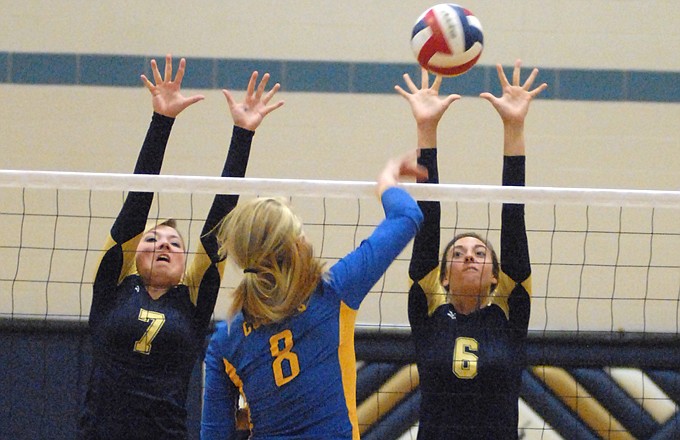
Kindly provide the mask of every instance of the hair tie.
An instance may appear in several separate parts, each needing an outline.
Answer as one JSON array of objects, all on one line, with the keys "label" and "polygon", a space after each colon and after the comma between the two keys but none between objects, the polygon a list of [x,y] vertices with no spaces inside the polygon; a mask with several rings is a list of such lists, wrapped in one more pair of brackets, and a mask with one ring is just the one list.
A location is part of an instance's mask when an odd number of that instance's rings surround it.
[{"label": "hair tie", "polygon": [[255,269],[253,268],[245,268],[243,271],[244,274],[252,273],[256,274],[259,272]]}]

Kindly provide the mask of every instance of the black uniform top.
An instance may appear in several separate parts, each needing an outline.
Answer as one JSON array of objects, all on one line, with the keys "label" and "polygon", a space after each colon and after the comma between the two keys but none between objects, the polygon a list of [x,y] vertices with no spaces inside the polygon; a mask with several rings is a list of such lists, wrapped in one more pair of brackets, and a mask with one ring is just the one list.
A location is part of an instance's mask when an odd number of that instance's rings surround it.
[{"label": "black uniform top", "polygon": [[[518,435],[518,401],[521,382],[521,374],[526,362],[525,346],[530,310],[530,266],[524,216],[524,206],[520,204],[504,204],[502,210],[501,248],[499,283],[489,305],[467,315],[457,313],[439,282],[440,202],[419,202],[425,221],[414,242],[409,274],[413,284],[410,289],[408,311],[416,353],[422,398],[418,434],[418,439],[516,439]],[[523,186],[525,178],[525,156],[505,156],[503,170],[503,185]],[[422,149],[418,162],[428,168],[429,176],[427,183],[438,183],[436,149]]]},{"label": "black uniform top", "polygon": [[[218,245],[212,230],[237,203],[237,195],[216,195],[205,223],[198,248],[181,282],[155,301],[150,297],[135,267],[135,250],[144,232],[154,193],[130,192],[112,228],[93,284],[93,298],[89,319],[93,350],[93,364],[79,431],[79,439],[185,439],[187,435],[185,405],[191,372],[203,348],[219,289],[224,266],[217,254]],[[159,174],[166,146],[174,119],[154,113],[150,126],[135,167],[135,174]],[[254,132],[235,127],[222,176],[244,177]]]}]

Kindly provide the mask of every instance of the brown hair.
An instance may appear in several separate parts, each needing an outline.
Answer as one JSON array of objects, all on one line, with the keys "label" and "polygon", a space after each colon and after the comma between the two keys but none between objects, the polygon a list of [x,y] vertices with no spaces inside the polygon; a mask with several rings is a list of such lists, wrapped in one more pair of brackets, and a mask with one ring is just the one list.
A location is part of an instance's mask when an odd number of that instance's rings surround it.
[{"label": "brown hair", "polygon": [[[500,269],[500,263],[497,255],[492,245],[489,240],[483,238],[478,234],[474,232],[465,232],[456,235],[446,246],[443,252],[440,264],[440,271],[439,275],[440,283],[443,283],[444,278],[446,277],[447,263],[447,255],[452,246],[454,246],[457,241],[462,238],[469,237],[475,238],[482,242],[491,253],[492,261],[492,275],[498,280]],[[495,290],[497,284],[491,284],[489,295]],[[450,289],[450,286],[446,286],[447,293]]]},{"label": "brown hair", "polygon": [[144,230],[143,235],[161,226],[166,226],[170,227],[176,231],[178,235],[182,242],[182,244],[185,248],[185,243],[184,238],[180,232],[177,227],[177,223],[176,219],[172,218],[162,218],[160,219],[148,219]]}]

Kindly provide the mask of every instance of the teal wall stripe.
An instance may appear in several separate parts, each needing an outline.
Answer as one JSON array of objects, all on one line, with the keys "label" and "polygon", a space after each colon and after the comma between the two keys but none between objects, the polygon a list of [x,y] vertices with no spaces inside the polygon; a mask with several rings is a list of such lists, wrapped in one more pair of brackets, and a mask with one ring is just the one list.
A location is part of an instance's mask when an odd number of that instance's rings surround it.
[{"label": "teal wall stripe", "polygon": [[73,54],[56,54],[14,53],[9,55],[11,57],[9,78],[12,83],[25,84],[58,85],[73,85],[78,83],[77,57]]},{"label": "teal wall stripe", "polygon": [[216,84],[215,88],[223,88],[241,90],[245,87],[252,72],[256,70],[261,74],[270,73],[271,77],[271,82],[270,86],[278,82],[284,84],[283,79],[285,74],[283,61],[267,60],[241,59],[221,59],[216,62],[217,66]]},{"label": "teal wall stripe", "polygon": [[[77,60],[77,84],[97,86],[123,86],[128,87],[141,85],[140,74],[148,70],[146,58],[139,56],[117,56],[95,55],[80,55]],[[137,72],[136,76],[131,72]]]},{"label": "teal wall stripe", "polygon": [[669,102],[680,102],[680,73],[676,72],[644,72],[630,71],[629,88],[629,99],[636,101]]},{"label": "teal wall stripe", "polygon": [[4,52],[0,52],[0,83],[4,83],[9,82],[9,70],[10,72],[9,63],[9,55]]},{"label": "teal wall stripe", "polygon": [[620,101],[625,100],[627,87],[625,72],[621,71],[601,70],[596,71],[592,70],[582,70],[564,69],[559,71],[557,84],[560,86],[556,93],[561,96],[568,97],[574,99],[588,99],[588,97],[597,97],[597,101]]},{"label": "teal wall stripe", "polygon": [[[417,84],[420,76],[416,63],[379,63],[254,59],[187,58],[188,66],[184,86],[188,88],[211,89],[218,88],[243,89],[252,71],[269,72],[273,81],[280,82],[283,90],[294,92],[377,94],[392,94],[395,83],[403,85],[402,75],[408,72]],[[150,74],[149,57],[130,55],[72,54],[0,52],[0,82],[6,83],[36,85],[77,85],[119,87],[134,87],[140,85],[139,74]],[[550,85],[541,99],[591,101],[680,102],[680,72],[540,68],[538,82],[546,82]],[[458,93],[465,96],[475,96],[486,90],[498,95],[500,91],[494,66],[480,64],[462,76],[445,79],[441,93]],[[506,75],[510,75],[511,67],[506,67]],[[164,56],[156,56],[161,63]]]}]

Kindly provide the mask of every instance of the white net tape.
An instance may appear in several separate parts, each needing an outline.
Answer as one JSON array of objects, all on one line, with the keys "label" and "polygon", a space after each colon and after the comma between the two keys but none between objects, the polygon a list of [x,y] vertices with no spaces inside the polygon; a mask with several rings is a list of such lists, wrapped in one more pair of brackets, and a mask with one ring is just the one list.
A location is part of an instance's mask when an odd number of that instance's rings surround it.
[{"label": "white net tape", "polygon": [[[89,309],[92,279],[103,242],[128,190],[157,192],[150,216],[177,218],[192,250],[214,193],[237,193],[246,197],[260,195],[288,197],[301,218],[318,255],[330,263],[346,254],[368,235],[383,215],[374,194],[374,182],[201,177],[0,170],[0,253],[3,263],[0,273],[0,316],[50,318],[86,319]],[[503,202],[525,202],[526,217],[533,272],[532,330],[680,332],[680,265],[676,250],[680,249],[680,191],[662,191],[484,186],[480,185],[429,185],[405,183],[404,187],[417,199],[442,201],[442,246],[456,233],[474,229],[499,247],[500,207]],[[359,324],[380,327],[407,327],[406,300],[409,247],[389,269],[363,303],[359,315]],[[229,290],[238,283],[240,273],[228,268],[216,310],[216,318],[223,318]]]}]

